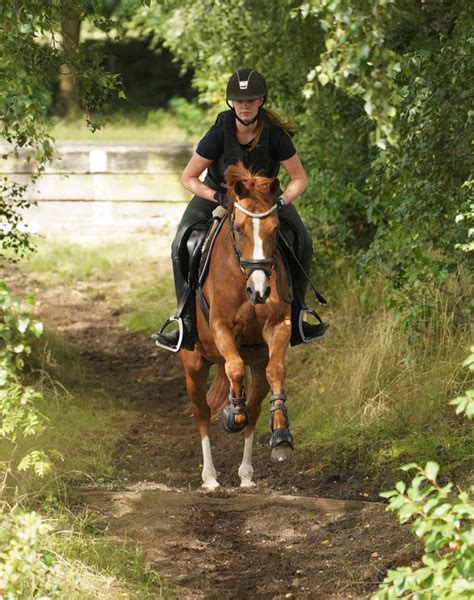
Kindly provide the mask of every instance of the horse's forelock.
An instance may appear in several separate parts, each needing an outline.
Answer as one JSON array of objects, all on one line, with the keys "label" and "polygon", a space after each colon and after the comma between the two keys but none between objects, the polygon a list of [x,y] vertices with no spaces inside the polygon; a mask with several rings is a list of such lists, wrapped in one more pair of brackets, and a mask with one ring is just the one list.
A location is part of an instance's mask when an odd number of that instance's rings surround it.
[{"label": "horse's forelock", "polygon": [[234,188],[235,184],[239,181],[242,183],[250,198],[266,205],[273,199],[270,193],[270,189],[273,179],[261,176],[253,173],[245,167],[240,161],[237,165],[230,165],[225,172],[225,180],[228,187],[231,192],[230,199],[232,206],[235,201],[236,194]]}]

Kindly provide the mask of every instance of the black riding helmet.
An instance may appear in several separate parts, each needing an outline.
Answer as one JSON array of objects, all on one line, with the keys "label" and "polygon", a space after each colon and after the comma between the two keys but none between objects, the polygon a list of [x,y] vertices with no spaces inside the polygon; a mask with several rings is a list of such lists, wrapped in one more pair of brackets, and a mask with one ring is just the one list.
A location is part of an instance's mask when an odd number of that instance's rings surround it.
[{"label": "black riding helmet", "polygon": [[232,75],[228,82],[226,96],[227,101],[240,100],[251,100],[256,98],[263,97],[266,99],[267,93],[267,85],[263,76],[258,72],[254,70],[244,68],[237,71]]},{"label": "black riding helmet", "polygon": [[[268,91],[266,82],[263,76],[258,72],[251,69],[244,68],[236,71],[230,78],[227,85],[226,96],[226,102],[229,107],[234,110],[230,102],[236,100],[252,100],[258,98],[263,97],[265,103]],[[258,119],[258,114],[251,122],[244,122],[236,115],[236,119],[246,126],[253,124]],[[259,113],[261,108],[260,106]]]}]

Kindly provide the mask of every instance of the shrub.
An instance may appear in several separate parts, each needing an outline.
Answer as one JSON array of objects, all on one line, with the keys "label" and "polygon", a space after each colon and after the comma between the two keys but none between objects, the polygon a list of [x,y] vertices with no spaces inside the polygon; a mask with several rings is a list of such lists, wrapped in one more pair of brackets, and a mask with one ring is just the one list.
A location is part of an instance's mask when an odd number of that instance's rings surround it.
[{"label": "shrub", "polygon": [[[453,483],[442,486],[437,483],[439,464],[429,461],[424,468],[412,463],[401,468],[406,471],[417,470],[416,474],[408,488],[401,480],[396,485],[396,489],[380,494],[389,500],[389,510],[398,512],[400,522],[405,523],[413,519],[412,530],[424,543],[423,566],[415,570],[410,567],[401,567],[389,571],[378,592],[373,596],[371,600],[391,600],[397,598],[412,598],[422,600],[451,600],[474,597],[474,508],[469,492],[459,492],[453,496]],[[470,389],[465,396],[454,399],[451,404],[457,405],[456,413],[464,412],[471,419],[474,415],[474,390]],[[464,364],[474,371],[474,354],[472,352]],[[471,496],[474,491],[474,486],[470,486]]]},{"label": "shrub", "polygon": [[[40,433],[45,425],[45,420],[34,405],[42,396],[35,388],[24,383],[25,357],[31,353],[30,336],[41,336],[43,329],[42,323],[34,319],[24,307],[24,302],[12,297],[6,285],[0,282],[0,424],[0,440],[9,443],[12,448],[10,459],[4,470],[4,478],[0,485],[0,496],[5,485],[7,476],[11,471],[16,445],[19,439]],[[43,451],[32,451],[21,459],[17,468],[23,471],[31,467],[40,477],[49,470],[51,462]],[[35,302],[30,295],[25,301],[31,305]]]}]

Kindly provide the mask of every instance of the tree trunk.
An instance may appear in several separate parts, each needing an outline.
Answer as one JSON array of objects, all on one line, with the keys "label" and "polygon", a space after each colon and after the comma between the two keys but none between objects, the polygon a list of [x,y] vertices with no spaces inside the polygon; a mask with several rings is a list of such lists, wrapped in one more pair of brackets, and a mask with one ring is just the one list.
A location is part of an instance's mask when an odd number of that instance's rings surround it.
[{"label": "tree trunk", "polygon": [[61,112],[66,115],[70,115],[80,111],[80,106],[78,98],[76,83],[76,74],[74,69],[68,59],[76,50],[79,44],[81,20],[75,4],[74,0],[62,0],[61,4],[62,18],[62,23],[61,21],[64,54],[67,62],[60,67],[59,84],[59,101]]}]

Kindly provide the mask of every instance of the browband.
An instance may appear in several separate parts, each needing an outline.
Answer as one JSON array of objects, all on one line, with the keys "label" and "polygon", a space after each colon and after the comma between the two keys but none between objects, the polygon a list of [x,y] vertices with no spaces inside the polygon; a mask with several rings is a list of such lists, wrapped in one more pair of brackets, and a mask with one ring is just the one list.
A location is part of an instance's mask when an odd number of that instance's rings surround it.
[{"label": "browband", "polygon": [[278,207],[276,203],[272,205],[272,207],[266,211],[261,213],[254,213],[250,211],[242,206],[236,201],[234,204],[234,206],[246,215],[253,218],[264,218],[274,212]]}]

